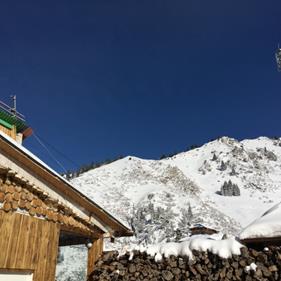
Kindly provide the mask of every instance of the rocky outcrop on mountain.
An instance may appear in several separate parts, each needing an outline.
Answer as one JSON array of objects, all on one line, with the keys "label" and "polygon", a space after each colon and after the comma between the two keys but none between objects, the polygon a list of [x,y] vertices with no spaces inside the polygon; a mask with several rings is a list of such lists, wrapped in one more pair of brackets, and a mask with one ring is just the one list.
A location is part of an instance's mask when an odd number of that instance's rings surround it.
[{"label": "rocky outcrop on mountain", "polygon": [[266,281],[281,280],[281,251],[280,247],[271,247],[261,251],[257,251],[253,249],[243,248],[240,256],[234,256],[228,259],[223,259],[209,252],[203,252],[193,251],[194,259],[190,260],[185,257],[177,257],[173,256],[166,258],[159,262],[155,262],[154,257],[149,256],[145,253],[135,252],[133,260],[130,260],[129,255],[125,255],[118,258],[118,253],[114,252],[105,253],[97,263],[94,271],[87,281],[108,281],[112,280],[129,281],[137,280],[152,281],[174,281],[178,280],[195,281],[211,280],[214,281],[223,281],[242,280],[247,281],[258,280]]}]

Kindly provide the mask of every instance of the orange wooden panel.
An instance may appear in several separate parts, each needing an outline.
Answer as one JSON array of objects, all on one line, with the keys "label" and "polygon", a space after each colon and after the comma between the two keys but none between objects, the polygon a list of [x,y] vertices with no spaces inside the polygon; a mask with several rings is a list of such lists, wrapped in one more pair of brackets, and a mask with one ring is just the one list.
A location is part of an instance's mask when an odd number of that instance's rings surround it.
[{"label": "orange wooden panel", "polygon": [[92,242],[93,245],[92,246],[89,250],[88,248],[88,267],[87,272],[88,276],[93,272],[94,268],[94,266],[97,261],[100,257],[103,251],[103,239],[101,238],[99,239],[97,239]]},{"label": "orange wooden panel", "polygon": [[55,271],[59,237],[60,228],[58,224],[16,213],[5,213],[4,211],[0,211],[0,231],[1,235],[0,244],[0,269],[30,270],[34,272],[33,281],[55,281]]}]

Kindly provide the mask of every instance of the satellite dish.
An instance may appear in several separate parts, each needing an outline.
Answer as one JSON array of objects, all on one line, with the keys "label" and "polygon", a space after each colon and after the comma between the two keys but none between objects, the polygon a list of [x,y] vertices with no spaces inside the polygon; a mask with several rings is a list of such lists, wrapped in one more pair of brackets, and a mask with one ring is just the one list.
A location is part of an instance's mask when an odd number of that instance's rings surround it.
[{"label": "satellite dish", "polygon": [[279,44],[277,50],[275,54],[277,66],[278,71],[281,72],[281,47],[280,49]]}]

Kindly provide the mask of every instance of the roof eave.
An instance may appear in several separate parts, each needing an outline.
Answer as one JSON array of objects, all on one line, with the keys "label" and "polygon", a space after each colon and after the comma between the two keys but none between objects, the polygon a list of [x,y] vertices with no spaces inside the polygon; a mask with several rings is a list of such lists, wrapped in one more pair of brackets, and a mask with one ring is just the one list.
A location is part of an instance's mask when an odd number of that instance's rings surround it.
[{"label": "roof eave", "polygon": [[[72,186],[67,180],[63,180],[51,170],[49,170],[42,164],[31,157],[17,146],[15,145],[4,136],[0,135],[0,144],[2,141],[2,145],[6,146],[6,153],[14,151],[18,153],[13,153],[12,157],[16,159],[17,161],[22,162],[27,159],[31,163],[28,166],[29,169],[34,170],[35,168],[40,169],[40,175],[43,179],[52,184],[62,192],[65,187],[67,190],[67,195],[73,200],[84,208],[90,213],[92,213],[105,224],[111,228],[113,233],[115,237],[128,236],[132,236],[133,232],[101,207]],[[50,179],[50,175],[52,176]]]}]

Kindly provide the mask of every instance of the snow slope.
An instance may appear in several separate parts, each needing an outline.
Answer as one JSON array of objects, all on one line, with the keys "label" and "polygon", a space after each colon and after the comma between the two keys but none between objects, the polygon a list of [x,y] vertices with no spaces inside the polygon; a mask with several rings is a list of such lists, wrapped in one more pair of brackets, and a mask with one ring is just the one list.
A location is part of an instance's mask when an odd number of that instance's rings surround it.
[{"label": "snow slope", "polygon": [[[148,225],[153,218],[153,212],[160,208],[169,209],[174,214],[173,221],[176,227],[190,204],[193,217],[190,223],[201,223],[217,229],[235,234],[243,227],[247,225],[262,214],[271,206],[279,201],[281,193],[281,140],[274,140],[263,137],[251,140],[238,141],[227,137],[224,137],[206,144],[199,148],[175,155],[174,157],[163,160],[145,160],[134,157],[127,157],[105,166],[90,171],[73,180],[72,183],[81,191],[118,217],[132,225],[132,218],[141,209],[143,214],[139,214]],[[218,194],[224,182],[230,180],[239,186],[241,196],[223,196]],[[222,160],[225,164],[222,170]]]},{"label": "snow slope", "polygon": [[[174,241],[184,238],[188,235],[189,224],[202,224],[228,234],[237,234],[244,227],[260,216],[275,203],[280,202],[281,190],[281,139],[274,140],[265,137],[249,140],[238,141],[227,137],[223,137],[190,151],[181,153],[163,160],[145,160],[130,156],[99,168],[87,172],[72,180],[74,186],[107,210],[131,226],[135,231],[136,237],[121,239],[119,244],[112,245],[109,247],[121,247],[124,243],[139,244],[153,244],[168,241]],[[238,185],[240,196],[221,196],[221,186],[230,180],[234,184]]]},{"label": "snow slope", "polygon": [[[243,227],[247,225],[269,208],[274,203],[278,202],[281,194],[281,141],[263,137],[251,140],[246,140],[239,142],[233,139],[223,137],[218,140],[208,143],[200,148],[184,153],[179,154],[166,161],[178,167],[186,176],[197,184],[201,189],[200,197],[219,210],[226,215],[232,218]],[[224,181],[230,180],[238,185],[242,196],[232,197],[221,196],[216,193],[220,188]],[[226,170],[220,171],[222,160],[226,165]],[[212,161],[214,153],[218,159]]]}]

